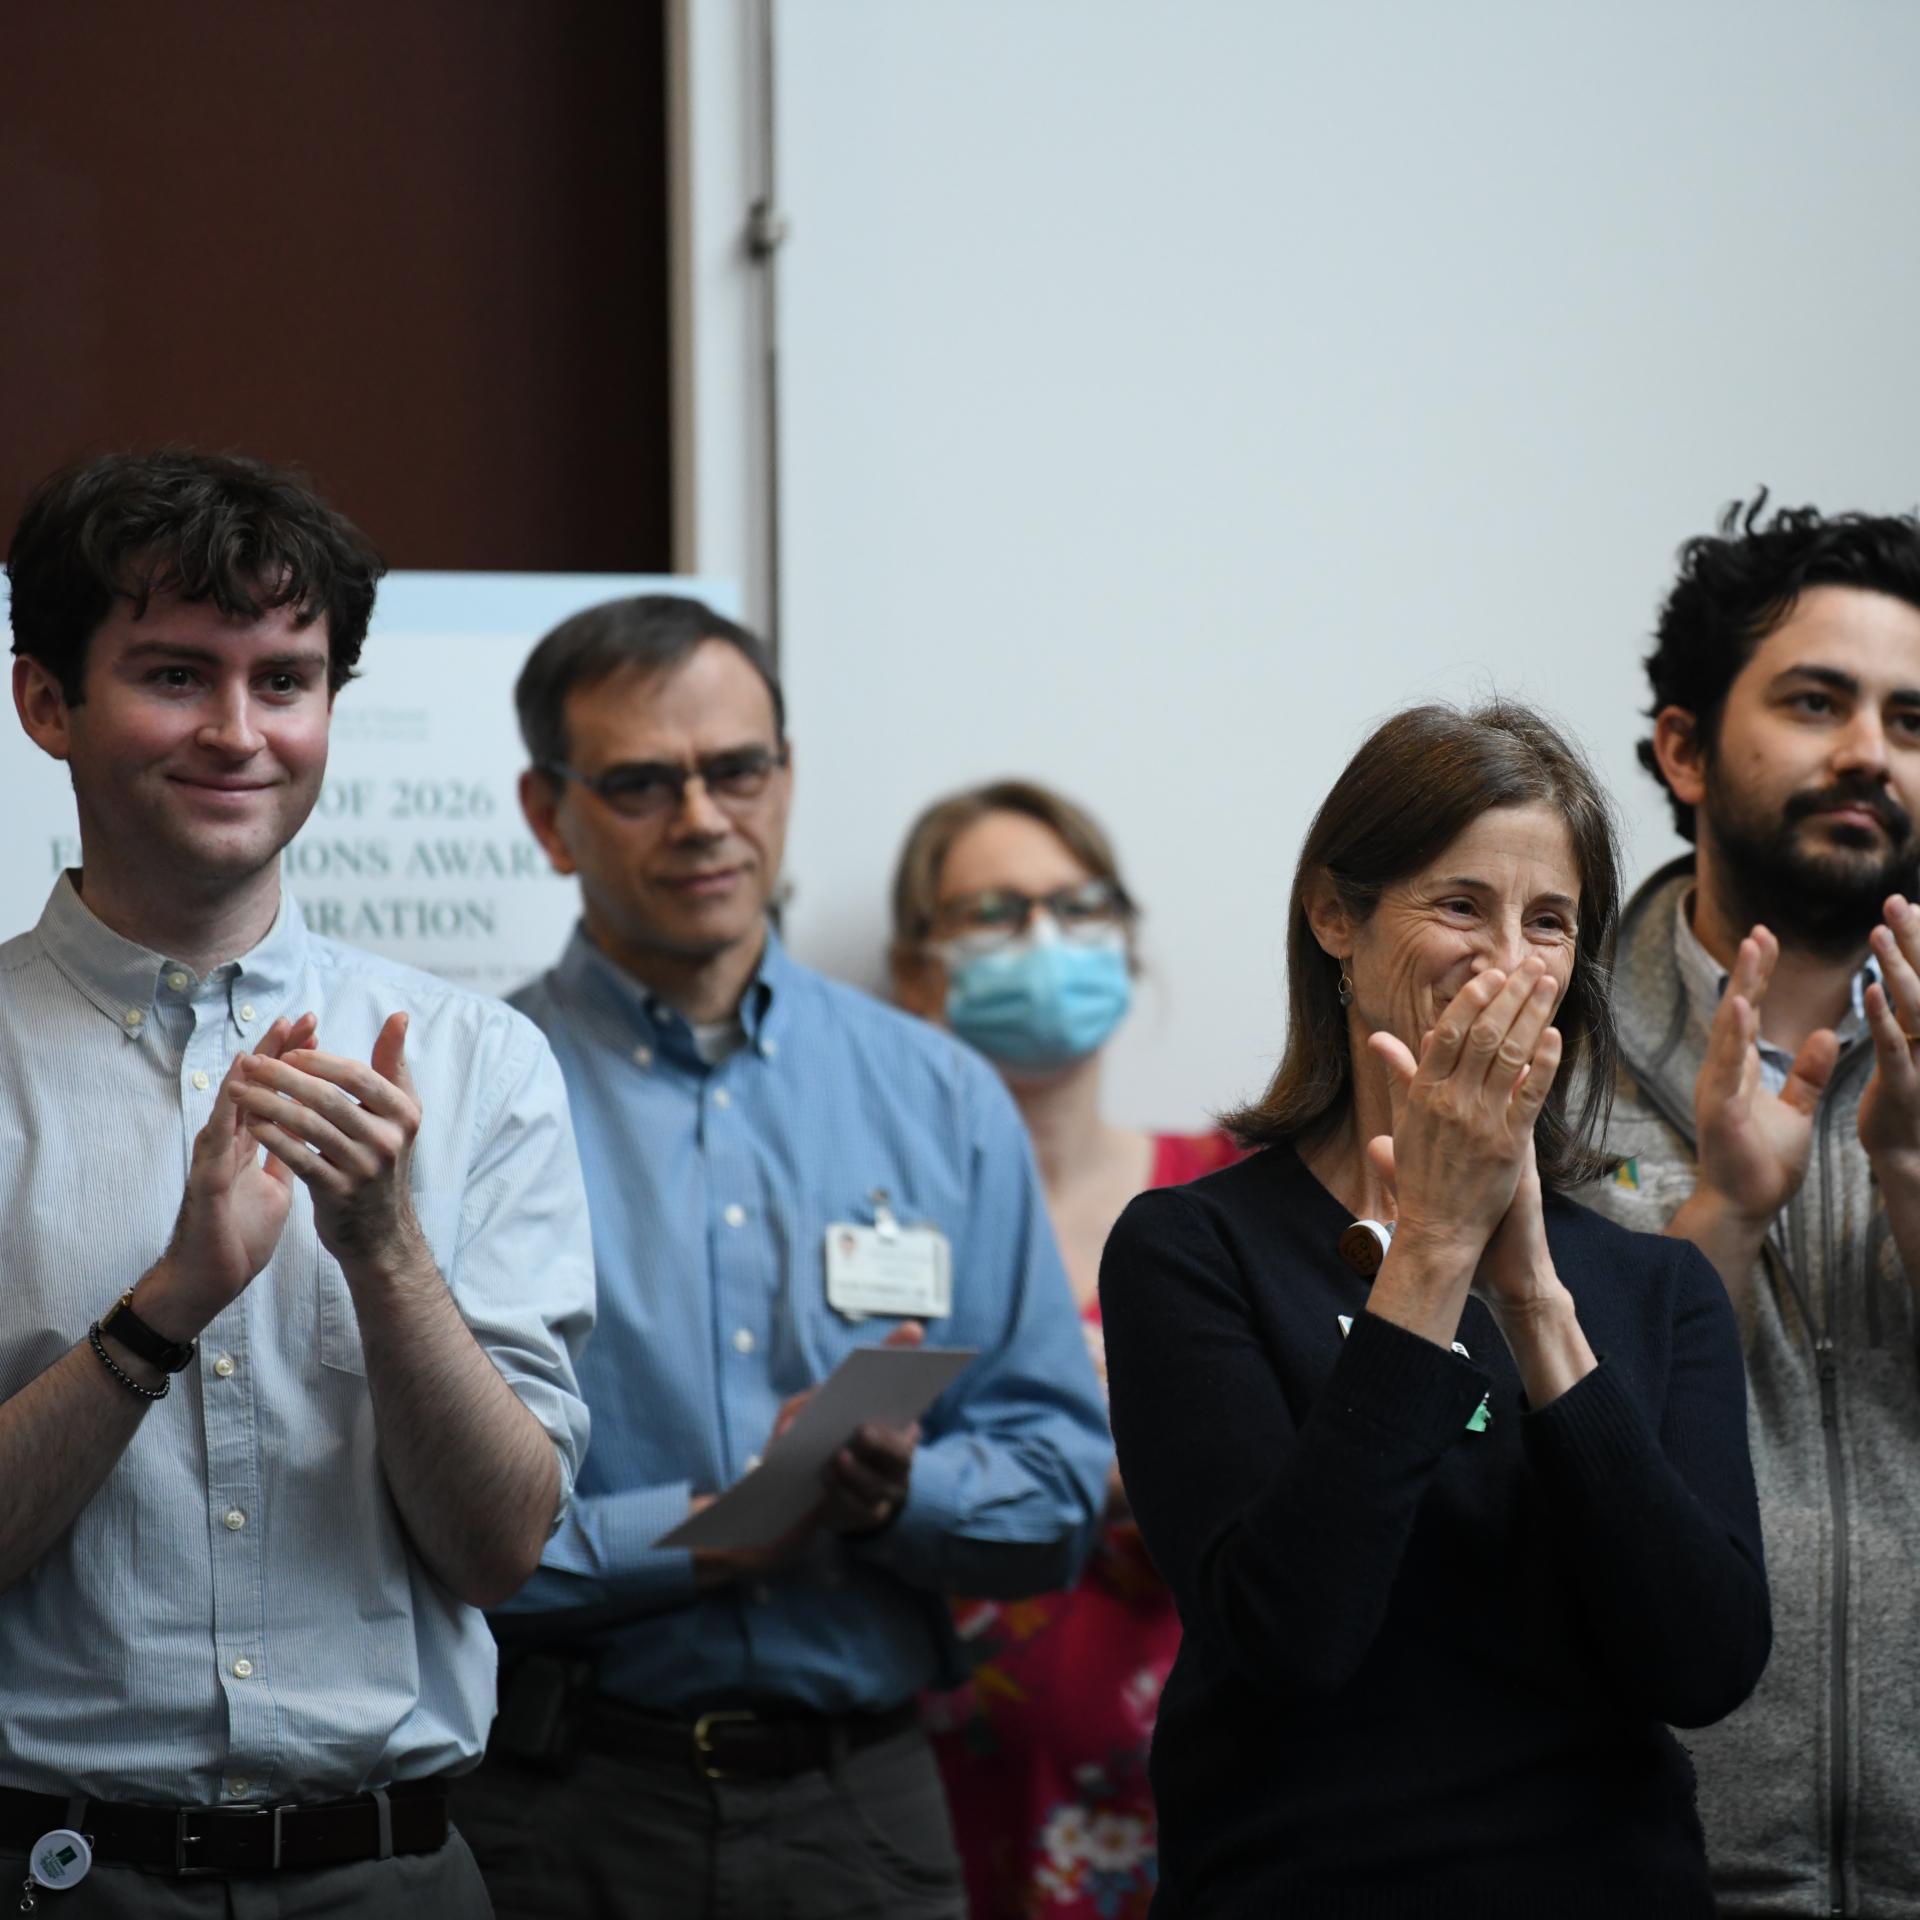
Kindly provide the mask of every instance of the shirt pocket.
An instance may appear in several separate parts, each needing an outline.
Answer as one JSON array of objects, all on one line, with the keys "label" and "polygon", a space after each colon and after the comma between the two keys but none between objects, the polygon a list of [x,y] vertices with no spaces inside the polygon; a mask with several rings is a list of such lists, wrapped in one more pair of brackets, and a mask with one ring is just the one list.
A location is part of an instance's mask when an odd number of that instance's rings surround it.
[{"label": "shirt pocket", "polygon": [[360,1376],[367,1372],[354,1302],[340,1266],[316,1240],[315,1251],[320,1338],[321,1366]]},{"label": "shirt pocket", "polygon": [[[315,1234],[312,1242],[315,1265],[315,1286],[318,1306],[320,1363],[324,1367],[364,1378],[367,1370],[363,1343],[351,1291],[340,1266]],[[412,1204],[441,1276],[451,1284],[454,1231],[457,1225],[459,1196],[416,1191]]]}]

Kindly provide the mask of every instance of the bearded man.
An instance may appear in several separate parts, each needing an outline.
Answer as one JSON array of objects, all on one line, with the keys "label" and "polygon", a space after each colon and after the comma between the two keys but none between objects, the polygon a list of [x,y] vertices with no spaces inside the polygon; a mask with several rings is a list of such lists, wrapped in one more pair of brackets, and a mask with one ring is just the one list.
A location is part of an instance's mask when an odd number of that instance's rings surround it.
[{"label": "bearded man", "polygon": [[1695,852],[1652,876],[1624,917],[1615,985],[1622,1060],[1610,1143],[1621,1162],[1591,1202],[1626,1223],[1692,1238],[1720,1270],[1747,1338],[1752,1446],[1774,1602],[1773,1663],[1750,1703],[1718,1727],[1689,1736],[1722,1915],[1920,1914],[1920,1394],[1914,1290],[1920,1283],[1920,770],[1920,520],[1792,509],[1764,518],[1765,494],[1686,547],[1648,659],[1654,733],[1640,748]]}]

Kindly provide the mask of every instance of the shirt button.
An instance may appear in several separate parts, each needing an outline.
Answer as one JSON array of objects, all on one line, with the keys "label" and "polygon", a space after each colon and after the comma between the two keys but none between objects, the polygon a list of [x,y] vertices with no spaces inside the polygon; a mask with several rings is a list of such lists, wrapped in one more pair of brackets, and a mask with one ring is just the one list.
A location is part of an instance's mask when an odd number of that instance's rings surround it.
[{"label": "shirt button", "polygon": [[738,1228],[744,1225],[746,1216],[744,1208],[737,1203],[731,1203],[724,1209],[723,1218],[728,1227]]},{"label": "shirt button", "polygon": [[223,1515],[223,1522],[227,1529],[236,1532],[244,1528],[246,1521],[246,1515],[238,1508],[231,1508]]},{"label": "shirt button", "polygon": [[759,1050],[762,1057],[770,1060],[776,1057],[778,1050],[777,1043],[770,1038],[761,1040]]},{"label": "shirt button", "polygon": [[230,1378],[236,1370],[236,1364],[231,1356],[223,1353],[214,1360],[213,1369],[217,1376],[223,1379]]},{"label": "shirt button", "polygon": [[244,1777],[235,1777],[227,1782],[227,1791],[230,1796],[236,1797],[244,1795],[249,1789],[252,1783]]},{"label": "shirt button", "polygon": [[252,1677],[254,1670],[252,1662],[243,1656],[233,1661],[231,1669],[234,1676],[243,1680]]},{"label": "shirt button", "polygon": [[204,1070],[195,1070],[191,1076],[191,1084],[195,1091],[205,1092],[210,1085],[209,1076]]},{"label": "shirt button", "polygon": [[744,1470],[748,1472],[756,1470],[761,1464],[762,1456],[757,1453],[748,1455],[744,1464]]},{"label": "shirt button", "polygon": [[183,970],[175,970],[167,975],[166,982],[169,988],[177,992],[184,991],[191,983],[191,976]]},{"label": "shirt button", "polygon": [[650,1066],[653,1056],[651,1048],[645,1045],[639,1045],[634,1048],[631,1056],[635,1064],[643,1068]]},{"label": "shirt button", "polygon": [[123,1014],[123,1022],[129,1030],[137,1030],[143,1025],[145,1017],[144,1012],[138,1008],[130,1008]]},{"label": "shirt button", "polygon": [[718,1108],[725,1109],[731,1105],[731,1096],[725,1088],[719,1088],[714,1091],[712,1098],[713,1104]]},{"label": "shirt button", "polygon": [[243,1003],[238,1011],[238,1017],[243,1024],[253,1022],[256,1017],[255,1007],[250,1003]]},{"label": "shirt button", "polygon": [[736,1330],[732,1337],[732,1343],[736,1351],[744,1355],[750,1354],[756,1345],[754,1336],[750,1329],[743,1327]]}]

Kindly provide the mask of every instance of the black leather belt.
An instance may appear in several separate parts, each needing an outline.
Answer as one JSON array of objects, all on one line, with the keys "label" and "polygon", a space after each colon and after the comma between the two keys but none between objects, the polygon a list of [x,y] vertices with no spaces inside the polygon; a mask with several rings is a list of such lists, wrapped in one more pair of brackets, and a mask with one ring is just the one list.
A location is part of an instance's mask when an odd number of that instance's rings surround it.
[{"label": "black leather belt", "polygon": [[651,1759],[687,1766],[709,1780],[777,1780],[825,1767],[837,1754],[856,1751],[903,1734],[917,1723],[917,1710],[910,1702],[890,1710],[837,1717],[745,1708],[720,1708],[692,1716],[667,1715],[639,1709],[603,1698],[596,1705],[583,1733],[583,1745],[604,1754]]},{"label": "black leather belt", "polygon": [[[443,1779],[397,1783],[386,1789],[388,1834],[383,1846],[381,1806],[373,1795],[311,1805],[186,1807],[86,1801],[77,1821],[97,1859],[177,1875],[216,1874],[235,1875],[316,1868],[384,1857],[388,1853],[421,1853],[439,1850],[448,1836],[448,1789]],[[63,1797],[0,1787],[0,1846],[24,1852],[50,1830],[71,1825],[75,1803]]]}]

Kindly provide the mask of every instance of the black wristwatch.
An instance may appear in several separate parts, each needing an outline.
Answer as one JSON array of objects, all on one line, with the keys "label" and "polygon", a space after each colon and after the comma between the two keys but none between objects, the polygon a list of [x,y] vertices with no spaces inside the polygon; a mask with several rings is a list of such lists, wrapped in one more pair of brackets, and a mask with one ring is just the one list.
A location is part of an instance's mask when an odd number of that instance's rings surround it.
[{"label": "black wristwatch", "polygon": [[130,1289],[98,1322],[99,1330],[103,1335],[110,1334],[135,1355],[168,1374],[179,1373],[194,1360],[197,1348],[196,1342],[176,1343],[167,1340],[138,1317],[132,1306],[133,1295]]}]

